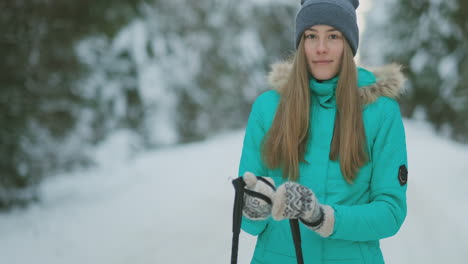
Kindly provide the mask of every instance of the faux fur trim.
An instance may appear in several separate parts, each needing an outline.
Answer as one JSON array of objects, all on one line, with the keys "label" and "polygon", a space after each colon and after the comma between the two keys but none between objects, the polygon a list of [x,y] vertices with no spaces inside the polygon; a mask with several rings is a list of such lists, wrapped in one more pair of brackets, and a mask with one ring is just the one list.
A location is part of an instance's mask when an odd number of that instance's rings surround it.
[{"label": "faux fur trim", "polygon": [[[363,104],[369,104],[375,101],[379,96],[384,96],[396,99],[405,92],[404,83],[406,79],[401,70],[402,66],[398,64],[393,63],[382,67],[369,69],[376,77],[377,81],[375,84],[368,86],[360,87],[359,91]],[[283,61],[274,64],[271,66],[271,70],[267,77],[269,84],[280,93],[282,88],[287,82],[290,73],[292,69],[292,61]]]},{"label": "faux fur trim", "polygon": [[311,226],[305,225],[305,226],[313,230],[323,237],[328,237],[333,233],[335,220],[334,209],[331,207],[327,205],[321,205],[323,210],[324,216],[324,220],[322,224],[317,228],[309,227]]}]

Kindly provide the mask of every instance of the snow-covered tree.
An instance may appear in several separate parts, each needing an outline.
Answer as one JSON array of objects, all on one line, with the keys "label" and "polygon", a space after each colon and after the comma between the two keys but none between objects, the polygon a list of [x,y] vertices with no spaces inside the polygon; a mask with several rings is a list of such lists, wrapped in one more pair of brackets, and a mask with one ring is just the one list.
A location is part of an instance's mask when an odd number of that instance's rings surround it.
[{"label": "snow-covered tree", "polygon": [[429,121],[439,130],[448,133],[456,139],[463,141],[468,141],[468,24],[466,20],[468,13],[468,2],[463,0],[432,0],[428,1],[414,0],[383,0],[374,2],[374,6],[368,14],[367,29],[362,42],[361,49],[364,64],[381,64],[385,62],[399,62],[405,66],[405,71],[409,79],[409,93],[402,98],[402,108],[405,115],[410,116],[416,115],[425,117]]},{"label": "snow-covered tree", "polygon": [[157,0],[87,1],[53,0],[28,3],[21,1],[7,1],[1,3],[0,27],[3,33],[0,52],[3,59],[0,65],[2,73],[0,96],[2,110],[0,138],[0,208],[36,197],[33,188],[44,176],[88,161],[87,151],[93,144],[97,144],[116,131],[124,129],[133,133],[135,149],[200,140],[220,131],[244,126],[252,103],[260,91],[267,89],[265,75],[271,62],[286,57],[293,48],[293,35],[294,15],[300,2],[284,0],[241,0],[235,1],[213,0],[173,0],[169,1]]},{"label": "snow-covered tree", "polygon": [[83,154],[83,148],[87,139],[75,131],[85,129],[81,125],[85,111],[94,112],[95,101],[87,98],[78,85],[78,81],[86,76],[86,71],[75,51],[75,44],[85,37],[92,35],[101,35],[111,39],[136,13],[135,9],[139,0],[115,1],[111,4],[107,1],[97,1],[52,0],[48,1],[1,1],[0,27],[2,34],[0,38],[0,87],[0,209],[35,198],[34,186],[47,174],[51,174],[58,169],[68,169],[85,160]]}]

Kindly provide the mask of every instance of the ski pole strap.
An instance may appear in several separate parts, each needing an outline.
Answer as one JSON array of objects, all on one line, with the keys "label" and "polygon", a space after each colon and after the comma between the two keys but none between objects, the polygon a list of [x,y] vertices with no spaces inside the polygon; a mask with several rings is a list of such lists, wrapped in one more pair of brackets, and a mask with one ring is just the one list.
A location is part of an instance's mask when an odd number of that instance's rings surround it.
[{"label": "ski pole strap", "polygon": [[259,176],[257,176],[257,179],[263,182],[273,189],[274,190],[276,191],[276,189],[274,185],[268,181],[263,177]]},{"label": "ski pole strap", "polygon": [[290,219],[290,226],[294,244],[295,249],[296,253],[296,257],[297,261],[298,264],[304,264],[303,256],[302,253],[301,242],[300,231],[299,226],[298,219]]},{"label": "ski pole strap", "polygon": [[239,177],[232,181],[235,189],[235,194],[233,212],[233,230],[232,228],[233,236],[232,241],[231,260],[231,264],[237,264],[238,254],[238,248],[240,231],[241,227],[242,215],[243,200],[245,183],[241,177]]},{"label": "ski pole strap", "polygon": [[[267,196],[261,193],[253,191],[248,189],[244,189],[244,193],[250,196],[263,200],[270,205],[272,205],[272,203],[271,199]],[[257,180],[261,181],[267,185],[275,191],[276,189],[273,184],[268,181],[263,177],[259,176],[257,176]]]},{"label": "ski pole strap", "polygon": [[267,203],[271,205],[272,205],[272,203],[271,199],[267,196],[261,193],[249,190],[250,189],[244,189],[245,194],[249,195],[250,196],[264,200]]}]

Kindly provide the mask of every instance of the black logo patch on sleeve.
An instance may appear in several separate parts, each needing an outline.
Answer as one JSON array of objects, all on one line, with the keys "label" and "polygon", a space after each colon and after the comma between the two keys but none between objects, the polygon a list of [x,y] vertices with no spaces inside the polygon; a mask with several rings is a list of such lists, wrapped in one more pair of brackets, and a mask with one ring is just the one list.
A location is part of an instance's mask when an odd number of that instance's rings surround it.
[{"label": "black logo patch on sleeve", "polygon": [[399,168],[398,179],[401,186],[403,186],[407,183],[408,177],[408,173],[407,169],[405,165],[401,165]]}]

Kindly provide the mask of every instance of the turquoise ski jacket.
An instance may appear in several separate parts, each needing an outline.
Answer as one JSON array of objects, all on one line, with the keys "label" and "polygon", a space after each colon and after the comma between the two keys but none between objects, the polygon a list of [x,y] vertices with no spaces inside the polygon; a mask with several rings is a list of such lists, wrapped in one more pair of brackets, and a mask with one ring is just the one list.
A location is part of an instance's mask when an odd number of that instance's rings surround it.
[{"label": "turquoise ski jacket", "polygon": [[[333,233],[325,239],[300,223],[303,255],[306,264],[333,263],[359,264],[363,263],[374,264],[384,263],[378,240],[395,235],[401,226],[406,216],[406,174],[407,160],[405,134],[399,106],[395,99],[402,93],[404,78],[398,65],[389,65],[371,72],[359,67],[358,74],[358,82],[359,90],[365,104],[363,108],[363,117],[369,156],[369,162],[361,168],[354,183],[349,185],[344,179],[338,162],[329,160],[330,145],[332,138],[336,109],[334,89],[330,90],[330,85],[326,83],[321,84],[311,81],[311,127],[305,159],[308,163],[301,163],[299,182],[314,191],[320,203],[330,205],[335,211],[335,221]],[[284,182],[280,169],[271,170],[266,167],[261,158],[261,142],[272,124],[280,98],[280,88],[292,66],[287,61],[273,66],[269,79],[275,89],[261,94],[255,101],[247,124],[239,170],[240,177],[248,170],[258,176],[272,177],[277,187]],[[242,229],[246,232],[258,237],[251,264],[296,264],[295,251],[288,220],[276,221],[271,218],[265,220],[255,221],[243,217]]]}]

